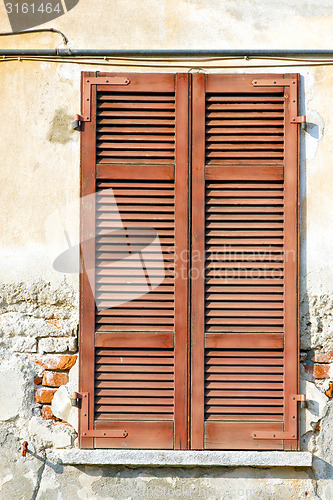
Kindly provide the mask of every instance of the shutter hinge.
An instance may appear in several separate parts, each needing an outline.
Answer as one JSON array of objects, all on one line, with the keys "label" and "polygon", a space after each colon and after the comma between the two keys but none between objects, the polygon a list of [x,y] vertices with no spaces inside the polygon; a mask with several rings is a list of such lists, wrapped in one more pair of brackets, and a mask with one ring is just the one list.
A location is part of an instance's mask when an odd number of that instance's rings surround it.
[{"label": "shutter hinge", "polygon": [[75,119],[74,122],[73,120],[71,125],[73,130],[77,131],[81,131],[81,128],[82,116],[78,114],[75,115]]},{"label": "shutter hinge", "polygon": [[284,431],[269,431],[271,432],[263,431],[256,431],[251,435],[255,439],[270,439],[297,440],[297,403],[299,400],[301,404],[301,408],[307,408],[306,396],[303,394],[291,394],[290,397],[290,409],[289,409],[291,416],[290,420],[287,423],[287,429]]},{"label": "shutter hinge", "polygon": [[274,87],[274,86],[279,87],[279,86],[284,87],[290,86],[290,123],[301,124],[302,130],[305,129],[306,121],[306,116],[298,116],[297,95],[297,79],[254,79],[251,84],[255,87],[269,86]]},{"label": "shutter hinge", "polygon": [[81,411],[81,436],[85,438],[125,438],[128,436],[128,432],[123,429],[107,429],[103,430],[89,429],[89,393],[83,392],[82,393],[74,392],[71,400],[73,406],[78,406],[80,403]]}]

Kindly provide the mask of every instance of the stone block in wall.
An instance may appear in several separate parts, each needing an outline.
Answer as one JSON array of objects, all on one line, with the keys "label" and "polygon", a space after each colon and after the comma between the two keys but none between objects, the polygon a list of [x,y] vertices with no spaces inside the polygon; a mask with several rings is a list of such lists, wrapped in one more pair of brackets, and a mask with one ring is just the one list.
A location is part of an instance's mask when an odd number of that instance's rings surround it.
[{"label": "stone block in wall", "polygon": [[[52,320],[41,317],[32,316],[16,312],[8,312],[0,315],[0,329],[3,336],[8,337],[20,336],[31,337],[55,337],[72,336],[77,330],[77,324],[76,319]],[[36,311],[35,314],[39,314]]]},{"label": "stone block in wall", "polygon": [[45,403],[50,404],[52,401],[54,394],[56,391],[56,389],[50,388],[40,388],[36,390],[35,395],[35,401],[42,404]]},{"label": "stone block in wall", "polygon": [[30,359],[45,369],[54,370],[68,370],[72,368],[76,362],[77,358],[77,355],[48,354],[42,355],[44,354],[38,354],[36,355],[30,356]]},{"label": "stone block in wall", "polygon": [[38,347],[38,351],[44,353],[68,352],[75,352],[77,349],[77,339],[74,337],[62,337],[60,338],[50,337],[48,338],[43,338],[39,340]]},{"label": "stone block in wall", "polygon": [[67,373],[63,373],[50,371],[45,371],[43,377],[42,384],[45,386],[55,387],[59,387],[68,383],[68,375]]},{"label": "stone block in wall", "polygon": [[55,423],[50,420],[46,420],[38,417],[31,417],[29,421],[29,432],[31,441],[41,446],[52,446],[56,448],[64,448],[72,445],[72,439],[74,438],[75,432],[68,425],[64,425],[61,423]]},{"label": "stone block in wall", "polygon": [[34,353],[37,352],[37,340],[34,338],[26,337],[22,337],[18,336],[11,339],[8,339],[8,348],[12,349],[15,352],[25,353],[26,352],[30,352]]}]

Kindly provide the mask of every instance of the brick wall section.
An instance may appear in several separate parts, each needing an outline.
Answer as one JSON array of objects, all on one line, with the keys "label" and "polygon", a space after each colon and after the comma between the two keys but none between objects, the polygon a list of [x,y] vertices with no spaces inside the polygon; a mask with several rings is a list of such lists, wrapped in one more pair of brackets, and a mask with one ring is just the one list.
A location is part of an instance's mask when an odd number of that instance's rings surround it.
[{"label": "brick wall section", "polygon": [[67,384],[69,379],[68,372],[74,365],[77,359],[77,355],[51,354],[34,354],[29,356],[30,360],[42,367],[44,371],[43,375],[36,378],[34,382],[36,387],[35,394],[35,402],[41,405],[42,415],[44,419],[60,420],[53,416],[50,404],[57,389],[62,385]]},{"label": "brick wall section", "polygon": [[333,379],[333,351],[323,352],[319,351],[315,351],[313,356],[311,359],[313,365],[305,365],[308,372],[312,371],[313,378],[317,380],[324,379]]}]

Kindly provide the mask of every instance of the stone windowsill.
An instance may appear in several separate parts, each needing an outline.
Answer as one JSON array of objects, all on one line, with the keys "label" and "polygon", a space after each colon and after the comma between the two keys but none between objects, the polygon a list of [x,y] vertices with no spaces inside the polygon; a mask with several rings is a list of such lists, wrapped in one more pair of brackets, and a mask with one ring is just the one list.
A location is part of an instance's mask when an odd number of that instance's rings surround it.
[{"label": "stone windowsill", "polygon": [[192,467],[201,466],[208,467],[212,466],[233,467],[241,466],[262,467],[310,467],[312,464],[312,454],[308,452],[260,451],[191,451],[157,450],[93,450],[64,449],[60,450],[54,450],[48,453],[48,459],[57,463],[77,465],[109,465],[117,466],[121,465],[132,466],[138,466],[159,467],[163,466]]}]

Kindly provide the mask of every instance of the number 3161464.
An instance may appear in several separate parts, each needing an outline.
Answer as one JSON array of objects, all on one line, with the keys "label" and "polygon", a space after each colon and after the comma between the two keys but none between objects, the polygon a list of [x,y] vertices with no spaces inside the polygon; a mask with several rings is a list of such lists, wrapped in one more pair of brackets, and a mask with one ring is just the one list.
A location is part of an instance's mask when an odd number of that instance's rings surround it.
[{"label": "number 3161464", "polygon": [[60,3],[53,4],[49,2],[47,3],[41,3],[35,4],[34,2],[30,3],[26,2],[22,3],[11,3],[9,2],[5,4],[6,12],[9,14],[15,13],[20,14],[33,14],[37,13],[42,14],[47,13],[45,14],[50,14],[54,12],[59,14],[63,12],[63,10]]}]

